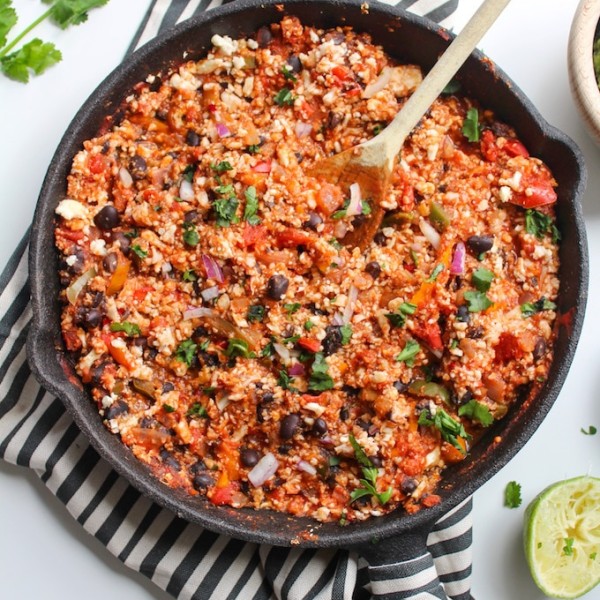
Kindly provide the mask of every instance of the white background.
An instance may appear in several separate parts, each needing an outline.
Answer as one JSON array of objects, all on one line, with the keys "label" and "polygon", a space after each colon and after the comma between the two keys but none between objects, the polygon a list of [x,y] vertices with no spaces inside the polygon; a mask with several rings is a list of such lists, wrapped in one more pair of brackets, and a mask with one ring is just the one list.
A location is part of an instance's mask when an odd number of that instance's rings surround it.
[{"label": "white background", "polygon": [[[600,300],[600,152],[587,137],[570,96],[566,60],[569,30],[578,0],[514,0],[479,46],[528,94],[544,117],[579,143],[588,163],[589,181],[584,207],[591,259],[590,288],[587,318],[573,366],[556,404],[523,451],[475,494],[473,592],[477,600],[538,600],[544,598],[531,581],[524,559],[521,541],[524,506],[547,485],[557,480],[587,473],[600,476],[600,434],[586,437],[579,430],[595,424],[600,430],[600,313],[598,307]],[[44,174],[59,140],[77,109],[106,74],[119,63],[147,6],[149,0],[113,0],[105,8],[93,11],[87,24],[63,32],[46,24],[36,34],[59,45],[65,60],[26,86],[0,78],[0,265],[5,263],[29,224]],[[169,597],[140,575],[127,569],[74,521],[63,507],[31,473],[0,461],[0,596],[14,600],[41,598],[49,600],[165,599]],[[524,505],[515,511],[503,507],[503,491],[508,480],[522,483]],[[14,0],[24,26],[40,14],[44,6],[35,0]],[[479,2],[463,0],[456,19],[457,29],[465,23]],[[586,595],[586,600],[600,600],[600,587]]]}]

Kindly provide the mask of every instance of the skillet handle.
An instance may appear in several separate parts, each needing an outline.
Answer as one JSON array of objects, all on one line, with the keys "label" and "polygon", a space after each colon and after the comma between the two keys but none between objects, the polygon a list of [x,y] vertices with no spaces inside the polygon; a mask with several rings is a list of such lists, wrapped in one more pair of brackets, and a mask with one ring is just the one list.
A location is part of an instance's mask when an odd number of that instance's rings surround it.
[{"label": "skillet handle", "polygon": [[[412,598],[420,598],[427,594],[434,598],[444,599],[448,598],[443,588],[434,565],[433,558],[427,548],[427,537],[430,531],[431,525],[423,528],[376,542],[363,544],[354,548],[368,564],[369,582],[371,597],[380,600],[396,600]],[[410,594],[411,590],[415,596]]]}]

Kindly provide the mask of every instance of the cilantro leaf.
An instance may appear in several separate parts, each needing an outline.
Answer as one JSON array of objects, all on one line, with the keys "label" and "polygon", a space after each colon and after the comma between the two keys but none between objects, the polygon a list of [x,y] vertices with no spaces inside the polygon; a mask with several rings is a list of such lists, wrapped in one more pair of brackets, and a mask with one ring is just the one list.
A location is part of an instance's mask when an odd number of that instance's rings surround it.
[{"label": "cilantro leaf", "polygon": [[0,0],[0,49],[7,43],[7,35],[17,22],[18,18],[15,10],[12,6],[11,0]]},{"label": "cilantro leaf", "polygon": [[354,435],[350,434],[349,440],[355,454],[355,458],[361,467],[363,477],[360,481],[362,487],[354,489],[350,496],[350,502],[353,502],[362,497],[367,496],[374,496],[381,505],[385,505],[390,499],[394,489],[390,486],[385,492],[378,492],[376,485],[377,479],[379,472],[357,441]]},{"label": "cilantro leaf", "polygon": [[52,4],[50,17],[53,22],[63,29],[73,25],[78,25],[86,21],[88,17],[88,11],[94,8],[98,8],[107,4],[108,0],[42,0],[47,4]]},{"label": "cilantro leaf", "polygon": [[505,489],[504,496],[504,505],[509,508],[516,508],[520,506],[522,502],[521,491],[521,485],[514,481],[510,481],[507,485]]},{"label": "cilantro leaf", "polygon": [[265,313],[265,306],[258,304],[249,306],[246,316],[246,319],[251,323],[256,322],[260,322],[264,319]]},{"label": "cilantro leaf", "polygon": [[260,223],[260,219],[257,215],[258,209],[258,198],[256,192],[256,188],[253,186],[249,186],[244,193],[246,201],[246,205],[244,210],[243,219],[251,225],[257,225]]},{"label": "cilantro leaf", "polygon": [[343,345],[347,345],[352,337],[353,333],[352,326],[349,324],[345,324],[340,327],[341,339],[341,344]]},{"label": "cilantro leaf", "polygon": [[225,353],[228,357],[232,358],[236,357],[251,358],[255,358],[255,352],[250,351],[248,342],[244,340],[237,338],[232,338],[228,340],[228,345]]},{"label": "cilantro leaf", "polygon": [[401,327],[405,325],[406,320],[407,316],[415,313],[417,309],[417,305],[407,302],[403,302],[394,313],[388,313],[384,315],[390,322],[391,325],[395,327]]},{"label": "cilantro leaf", "polygon": [[28,83],[31,71],[36,75],[40,75],[49,67],[59,62],[62,58],[61,52],[51,43],[45,43],[37,37],[23,46],[17,51],[2,57],[0,60],[0,68],[5,75],[14,80],[26,83]]},{"label": "cilantro leaf", "polygon": [[475,400],[471,400],[459,408],[458,413],[459,416],[466,416],[486,427],[487,427],[493,423],[494,419],[487,406]]},{"label": "cilantro leaf", "polygon": [[110,324],[110,332],[123,332],[129,337],[133,337],[140,336],[141,332],[140,328],[137,324],[126,321],[122,322],[114,322]]},{"label": "cilantro leaf", "polygon": [[465,440],[471,439],[471,437],[466,431],[461,422],[456,420],[449,415],[444,409],[437,407],[433,416],[428,409],[422,411],[419,416],[418,425],[434,427],[440,432],[442,439],[452,445],[463,454],[466,454],[465,449],[458,440],[458,436]]},{"label": "cilantro leaf", "polygon": [[147,257],[148,255],[148,251],[147,251],[142,248],[137,244],[133,244],[130,248],[138,257],[138,258],[143,259]]},{"label": "cilantro leaf", "polygon": [[194,224],[190,222],[184,222],[183,225],[183,235],[182,233],[183,241],[189,246],[195,247],[199,242],[199,235]]},{"label": "cilantro leaf", "polygon": [[494,273],[484,268],[479,268],[473,272],[472,277],[472,282],[474,286],[478,291],[483,292],[487,292],[489,289],[494,278]]},{"label": "cilantro leaf", "polygon": [[208,414],[206,408],[202,404],[198,403],[193,403],[187,412],[185,416],[205,418],[208,418]]},{"label": "cilantro leaf", "polygon": [[335,386],[332,378],[328,373],[328,366],[323,353],[320,352],[315,354],[314,361],[311,368],[311,372],[308,384],[308,389],[312,391],[323,391],[331,389]]},{"label": "cilantro leaf", "polygon": [[187,339],[179,344],[175,352],[175,358],[180,361],[185,363],[189,368],[191,365],[196,351],[198,347],[191,339]]},{"label": "cilantro leaf", "polygon": [[555,243],[561,239],[560,233],[550,216],[535,209],[527,209],[525,215],[525,227],[527,232],[542,240],[545,234],[550,233],[553,242]]},{"label": "cilantro leaf", "polygon": [[597,428],[594,426],[592,425],[591,424],[587,430],[581,428],[581,432],[586,435],[595,435],[597,432]]},{"label": "cilantro leaf", "polygon": [[288,88],[282,88],[274,97],[273,99],[276,104],[280,106],[289,106],[293,105],[295,99],[293,95],[292,96],[292,91]]},{"label": "cilantro leaf", "polygon": [[297,81],[297,77],[295,76],[294,72],[290,66],[288,65],[283,65],[281,69],[281,71],[285,79],[290,81],[295,82]]},{"label": "cilantro leaf", "polygon": [[487,296],[484,292],[478,291],[468,291],[464,293],[464,298],[467,302],[469,312],[480,312],[485,310],[493,305],[493,303]]},{"label": "cilantro leaf", "polygon": [[534,302],[524,303],[520,305],[521,312],[524,318],[530,317],[540,312],[547,310],[556,310],[556,305],[554,302],[550,301],[544,297],[541,297],[540,299]]},{"label": "cilantro leaf", "polygon": [[212,165],[211,164],[211,169],[218,173],[222,173],[233,169],[233,168],[229,161],[222,161],[216,164]]},{"label": "cilantro leaf", "polygon": [[435,281],[439,275],[444,269],[444,265],[442,264],[438,264],[433,270],[429,277],[425,280],[429,283],[431,283]]},{"label": "cilantro leaf", "polygon": [[284,389],[294,392],[298,392],[298,389],[292,385],[294,378],[289,375],[285,369],[281,369],[278,374],[278,382],[277,380],[278,385]]},{"label": "cilantro leaf", "polygon": [[468,110],[465,118],[463,123],[462,132],[469,142],[475,142],[479,141],[480,137],[480,132],[479,117],[478,110],[472,107]]},{"label": "cilantro leaf", "polygon": [[421,349],[420,344],[413,339],[409,339],[406,343],[403,349],[396,357],[396,361],[401,362],[405,362],[406,366],[412,367],[416,356]]},{"label": "cilantro leaf", "polygon": [[284,302],[283,307],[287,314],[291,315],[298,311],[301,307],[301,303],[285,303]]}]

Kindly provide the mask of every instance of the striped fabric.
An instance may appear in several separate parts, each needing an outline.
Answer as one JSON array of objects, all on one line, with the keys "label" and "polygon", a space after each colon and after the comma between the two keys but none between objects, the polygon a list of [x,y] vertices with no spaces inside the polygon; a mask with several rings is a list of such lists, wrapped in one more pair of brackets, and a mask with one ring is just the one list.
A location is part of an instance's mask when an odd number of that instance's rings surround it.
[{"label": "striped fabric", "polygon": [[[307,550],[261,546],[220,536],[184,521],[145,498],[109,467],[88,443],[66,412],[61,402],[42,389],[32,376],[26,360],[25,343],[31,319],[27,265],[27,234],[0,276],[0,457],[9,462],[32,469],[79,523],[127,566],[140,572],[174,597],[182,599],[251,599],[255,600],[292,599],[354,599],[469,600],[471,564],[471,499],[440,519],[428,537],[428,553],[409,561],[370,568],[357,554],[342,550]],[[221,0],[154,0],[132,43],[132,50],[169,26],[218,4]],[[459,0],[400,0],[399,5],[447,24]]]}]

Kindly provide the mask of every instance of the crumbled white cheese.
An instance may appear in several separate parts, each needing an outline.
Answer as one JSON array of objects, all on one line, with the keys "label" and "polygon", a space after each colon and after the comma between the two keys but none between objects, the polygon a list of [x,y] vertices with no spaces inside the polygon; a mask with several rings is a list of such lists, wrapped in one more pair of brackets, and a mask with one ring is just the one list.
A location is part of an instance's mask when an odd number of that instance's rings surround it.
[{"label": "crumbled white cheese", "polygon": [[78,261],[78,257],[75,255],[69,255],[65,260],[65,261],[68,266],[72,266]]},{"label": "crumbled white cheese", "polygon": [[58,205],[54,212],[66,220],[79,219],[84,219],[87,217],[88,213],[87,207],[83,204],[73,199],[63,199]]},{"label": "crumbled white cheese", "polygon": [[96,239],[91,241],[90,245],[90,249],[91,253],[97,256],[104,257],[107,253],[106,248],[106,244],[105,240],[101,239]]},{"label": "crumbled white cheese", "polygon": [[237,41],[232,40],[229,36],[222,36],[215,34],[211,39],[212,44],[216,47],[220,49],[225,55],[230,56],[237,50],[238,45]]},{"label": "crumbled white cheese", "polygon": [[243,69],[245,65],[245,61],[243,57],[239,56],[234,56],[232,60],[233,66],[234,68],[239,69]]},{"label": "crumbled white cheese", "polygon": [[247,43],[248,48],[252,49],[254,50],[258,48],[258,44],[256,40],[252,39],[248,39],[246,43]]},{"label": "crumbled white cheese", "polygon": [[499,190],[499,197],[502,202],[506,202],[510,201],[513,192],[512,191],[508,186],[501,186]]}]

